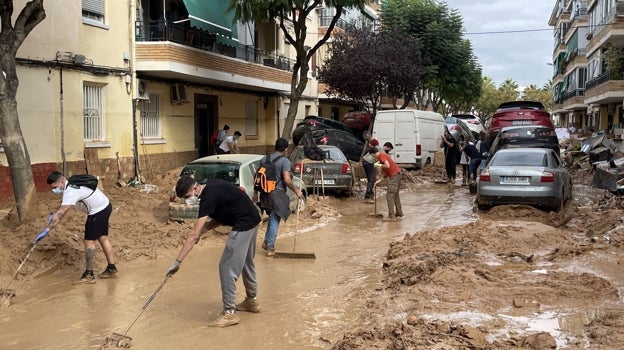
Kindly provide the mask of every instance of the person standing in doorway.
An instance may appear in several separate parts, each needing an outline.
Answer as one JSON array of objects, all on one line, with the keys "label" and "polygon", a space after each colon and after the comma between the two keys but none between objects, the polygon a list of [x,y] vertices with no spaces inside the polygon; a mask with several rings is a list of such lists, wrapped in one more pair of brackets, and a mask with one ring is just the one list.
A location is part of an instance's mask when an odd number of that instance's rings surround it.
[{"label": "person standing in doorway", "polygon": [[221,142],[218,151],[219,154],[225,154],[240,153],[238,147],[237,143],[239,138],[240,138],[241,134],[239,131],[235,131],[233,135],[234,136],[227,136],[223,142]]},{"label": "person standing in doorway", "polygon": [[399,194],[401,179],[402,177],[400,168],[396,164],[389,155],[384,152],[379,151],[378,147],[374,147],[370,149],[369,153],[374,156],[377,161],[374,166],[380,168],[385,176],[388,180],[386,196],[388,207],[388,221],[394,221],[398,217],[403,217],[404,215]]},{"label": "person standing in doorway", "polygon": [[[205,184],[198,184],[195,179],[188,175],[183,175],[177,182],[175,191],[178,197],[188,199],[192,197],[199,198],[199,209],[198,218],[186,239],[176,259],[168,269],[166,275],[173,276],[179,269],[184,259],[188,255],[200,238],[202,233],[222,225],[231,226],[232,228],[219,262],[219,273],[223,306],[223,310],[219,317],[207,325],[211,327],[225,327],[238,324],[240,320],[235,310],[257,313],[261,310],[256,300],[258,289],[254,259],[256,247],[256,240],[258,228],[261,219],[257,209],[245,192],[241,191],[239,187],[221,179],[208,179]],[[236,281],[242,275],[246,296],[243,302],[236,304]]]},{"label": "person standing in doorway", "polygon": [[52,188],[52,192],[63,195],[61,206],[48,218],[48,226],[37,236],[36,241],[43,239],[61,220],[69,210],[74,207],[88,214],[85,224],[84,244],[86,252],[86,268],[80,279],[75,283],[95,283],[96,279],[93,270],[93,263],[97,241],[105,254],[108,264],[106,268],[98,277],[107,278],[115,277],[118,272],[115,262],[113,246],[108,238],[109,228],[109,219],[112,212],[112,206],[107,196],[98,188],[94,190],[88,187],[69,183],[62,173],[55,171],[48,175],[47,183]]},{"label": "person standing in doorway", "polygon": [[288,146],[288,141],[283,138],[277,138],[275,145],[275,152],[266,156],[270,162],[274,162],[277,176],[275,190],[267,194],[262,193],[260,196],[258,191],[254,191],[252,199],[254,203],[260,201],[260,207],[268,213],[269,217],[268,224],[262,246],[262,249],[266,250],[266,256],[270,257],[275,255],[275,242],[279,226],[281,219],[287,220],[290,214],[290,210],[289,205],[290,201],[286,192],[286,188],[290,188],[296,195],[299,199],[303,199],[303,194],[293,183],[290,172],[291,166],[289,159],[284,155],[285,151]]},{"label": "person standing in doorway", "polygon": [[374,167],[375,159],[369,152],[370,148],[379,146],[379,141],[371,136],[370,132],[364,131],[363,137],[366,143],[365,148],[366,152],[362,158],[362,163],[367,179],[367,186],[364,198],[365,201],[369,202],[373,201],[371,199],[374,183],[376,180],[376,172]]}]

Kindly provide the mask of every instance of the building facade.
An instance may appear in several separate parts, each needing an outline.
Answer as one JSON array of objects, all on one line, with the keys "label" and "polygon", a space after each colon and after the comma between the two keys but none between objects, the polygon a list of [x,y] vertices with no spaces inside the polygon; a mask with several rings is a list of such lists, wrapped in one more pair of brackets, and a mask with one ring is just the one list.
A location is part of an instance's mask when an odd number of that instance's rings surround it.
[{"label": "building facade", "polygon": [[557,0],[548,24],[554,27],[553,76],[553,111],[562,126],[574,126],[581,129],[603,130],[615,138],[620,138],[623,133],[624,115],[624,1],[612,0]]}]

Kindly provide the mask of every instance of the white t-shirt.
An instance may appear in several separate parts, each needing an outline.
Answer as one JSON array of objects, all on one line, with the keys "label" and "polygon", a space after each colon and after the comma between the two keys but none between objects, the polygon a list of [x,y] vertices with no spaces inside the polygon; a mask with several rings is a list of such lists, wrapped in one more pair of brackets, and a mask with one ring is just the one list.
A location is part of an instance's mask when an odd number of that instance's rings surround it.
[{"label": "white t-shirt", "polygon": [[75,208],[91,215],[98,213],[107,207],[110,202],[106,195],[98,189],[94,191],[87,187],[83,186],[77,188],[71,185],[66,181],[61,205],[68,205],[75,206]]},{"label": "white t-shirt", "polygon": [[231,144],[235,145],[237,144],[237,140],[234,140],[233,136],[227,136],[223,142],[222,141],[219,147],[221,149],[225,152],[227,152],[231,151],[230,147],[229,147],[228,143],[233,143]]}]

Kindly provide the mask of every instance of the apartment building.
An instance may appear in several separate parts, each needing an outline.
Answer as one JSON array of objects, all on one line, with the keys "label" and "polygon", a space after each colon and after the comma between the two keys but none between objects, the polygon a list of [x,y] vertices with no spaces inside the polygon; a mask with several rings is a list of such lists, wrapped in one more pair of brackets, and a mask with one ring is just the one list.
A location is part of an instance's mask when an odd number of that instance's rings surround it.
[{"label": "apartment building", "polygon": [[[100,158],[101,162],[92,162],[100,167],[91,171],[102,175],[108,172],[116,174],[115,155],[118,151],[122,158],[131,158],[133,145],[132,122],[132,36],[132,23],[127,16],[116,16],[112,14],[128,13],[128,3],[124,1],[89,1],[51,1],[45,3],[46,19],[31,32],[17,53],[17,70],[20,83],[16,99],[22,132],[28,149],[38,190],[49,190],[45,180],[51,170],[65,170],[69,173],[85,172],[87,162]],[[0,201],[12,197],[12,184],[6,156],[0,149]],[[27,0],[15,0],[14,5],[16,15],[23,7]]]},{"label": "apartment building", "polygon": [[624,60],[623,56],[624,40],[624,1],[612,0],[558,0],[555,5],[548,24],[554,27],[553,80],[554,113],[559,119],[560,125],[602,130],[621,138],[624,124]]}]

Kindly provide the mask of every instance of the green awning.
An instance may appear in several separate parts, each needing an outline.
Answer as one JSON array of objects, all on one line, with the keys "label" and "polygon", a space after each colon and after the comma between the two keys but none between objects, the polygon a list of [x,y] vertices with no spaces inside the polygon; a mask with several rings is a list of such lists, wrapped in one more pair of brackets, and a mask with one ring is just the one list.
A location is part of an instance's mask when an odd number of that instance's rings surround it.
[{"label": "green awning", "polygon": [[217,42],[234,47],[238,47],[238,36],[236,27],[236,23],[233,23],[234,11],[226,11],[228,6],[228,2],[220,0],[183,0],[187,10],[191,26],[199,28],[215,34]]}]

